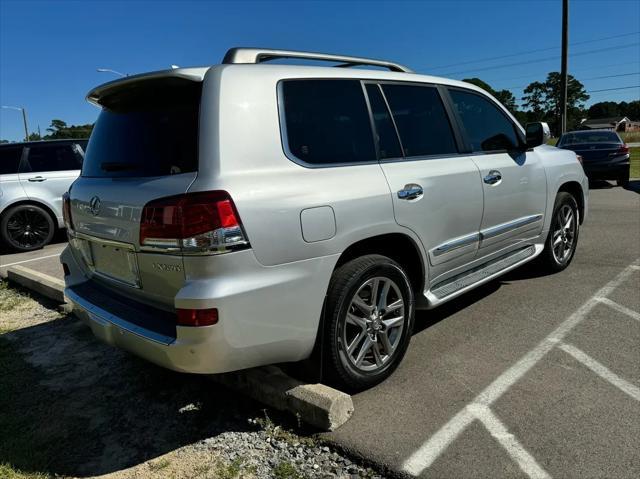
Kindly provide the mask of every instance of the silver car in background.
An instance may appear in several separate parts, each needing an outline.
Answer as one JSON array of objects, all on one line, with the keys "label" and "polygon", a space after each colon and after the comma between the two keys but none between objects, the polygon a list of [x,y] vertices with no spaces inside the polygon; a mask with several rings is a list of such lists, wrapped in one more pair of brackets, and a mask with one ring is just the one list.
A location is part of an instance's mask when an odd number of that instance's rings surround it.
[{"label": "silver car in background", "polygon": [[[548,272],[561,271],[570,263],[587,210],[588,182],[574,152],[545,145],[546,124],[532,123],[524,130],[504,107],[480,88],[459,81],[415,74],[402,65],[378,60],[278,50],[230,49],[220,66],[183,68],[127,77],[93,89],[87,99],[103,108],[91,137],[81,177],[72,185],[64,204],[70,244],[61,257],[66,276],[66,296],[97,337],[172,370],[199,373],[219,373],[273,363],[292,362],[312,358],[322,365],[327,380],[351,391],[369,387],[385,379],[401,362],[411,337],[416,309],[431,309],[534,259]],[[342,68],[264,64],[277,57],[336,62]],[[349,67],[378,66],[391,71]]]},{"label": "silver car in background", "polygon": [[88,140],[52,140],[20,143],[9,143],[0,145],[0,240],[9,248],[19,251],[29,251],[43,247],[50,242],[57,228],[63,228],[62,197],[72,183],[80,174],[85,149]]}]

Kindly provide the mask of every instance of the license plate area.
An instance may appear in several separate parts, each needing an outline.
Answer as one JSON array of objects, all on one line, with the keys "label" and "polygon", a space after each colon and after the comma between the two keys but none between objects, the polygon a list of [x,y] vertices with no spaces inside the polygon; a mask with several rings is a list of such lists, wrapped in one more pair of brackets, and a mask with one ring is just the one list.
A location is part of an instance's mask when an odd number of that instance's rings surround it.
[{"label": "license plate area", "polygon": [[82,238],[76,238],[76,248],[80,251],[85,262],[93,274],[109,280],[118,282],[133,287],[140,288],[141,286],[136,254],[133,246],[121,243],[96,241]]}]

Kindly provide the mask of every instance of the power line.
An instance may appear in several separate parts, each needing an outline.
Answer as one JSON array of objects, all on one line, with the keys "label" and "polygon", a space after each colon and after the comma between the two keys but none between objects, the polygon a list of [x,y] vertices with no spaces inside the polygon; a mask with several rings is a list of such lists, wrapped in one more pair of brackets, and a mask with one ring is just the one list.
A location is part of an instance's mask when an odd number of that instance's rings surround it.
[{"label": "power line", "polygon": [[[530,50],[504,55],[492,57],[488,57],[481,59],[450,64],[433,67],[430,67],[431,70],[436,70],[455,66],[466,65],[475,63],[519,56],[525,54],[558,49],[559,47],[555,46],[545,48]],[[636,31],[629,33],[605,37],[584,41],[571,43],[570,45],[573,46],[597,42],[612,39],[625,37],[640,34],[640,31]]]},{"label": "power line", "polygon": [[[636,64],[640,65],[640,61],[625,61],[625,62],[613,64],[608,64],[604,65],[594,66],[586,68],[580,68],[577,70],[573,71],[573,74],[593,70],[599,70],[610,67],[619,66],[632,66]],[[528,74],[529,75],[524,75],[516,77],[504,78],[500,78],[495,81],[505,81],[521,79],[526,78],[530,78],[536,75]],[[490,78],[488,82],[492,81]]]},{"label": "power line", "polygon": [[618,87],[614,88],[602,89],[586,91],[586,93],[592,93],[609,91],[620,90],[631,89],[636,88],[640,88],[640,84],[638,85],[632,86]]},{"label": "power line", "polygon": [[[602,76],[586,78],[582,79],[582,81],[601,79],[628,76],[636,75],[640,75],[640,72],[633,72],[635,73],[630,73],[618,74]],[[528,86],[526,85],[522,85],[524,86],[520,86],[504,87],[500,89],[505,89],[509,90],[525,88]]]},{"label": "power line", "polygon": [[[469,70],[464,70],[455,72],[451,72],[441,75],[446,77],[464,73],[475,72],[506,68],[519,65],[544,62],[549,61],[555,61],[559,58],[556,56],[544,58],[506,64]],[[636,42],[625,45],[620,45],[598,49],[585,51],[572,54],[572,58],[575,57],[612,50],[629,48],[639,46],[640,42]]]}]

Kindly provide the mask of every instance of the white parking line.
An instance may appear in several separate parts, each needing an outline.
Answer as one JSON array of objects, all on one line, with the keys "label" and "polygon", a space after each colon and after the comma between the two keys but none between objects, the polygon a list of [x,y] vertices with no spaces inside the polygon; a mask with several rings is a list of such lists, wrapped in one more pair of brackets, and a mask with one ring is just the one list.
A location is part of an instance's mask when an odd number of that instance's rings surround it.
[{"label": "white parking line", "polygon": [[640,388],[639,388],[620,377],[611,371],[606,367],[579,349],[569,344],[564,343],[559,345],[559,348],[563,350],[603,379],[607,381],[640,403]]},{"label": "white parking line", "polygon": [[[514,384],[521,378],[567,335],[570,331],[583,321],[589,312],[633,273],[639,267],[640,259],[627,267],[612,280],[600,289],[586,302],[565,320],[549,335],[511,367],[492,382],[489,386],[479,393],[469,406],[478,405],[489,406],[506,392]],[[446,449],[474,420],[475,416],[466,407],[458,413],[409,457],[404,462],[402,468],[404,472],[417,476],[430,466]],[[518,462],[518,456],[513,458]]]},{"label": "white parking line", "polygon": [[635,312],[635,311],[630,309],[611,300],[603,297],[604,298],[598,298],[598,301],[609,306],[613,309],[617,310],[617,311],[627,315],[635,320],[640,321],[640,313]]},{"label": "white parking line", "polygon": [[510,433],[506,427],[487,405],[474,404],[467,407],[484,425],[490,433],[503,447],[508,453],[518,464],[522,471],[526,473],[529,477],[537,479],[549,479],[550,475],[543,469],[520,443],[514,435]]},{"label": "white parking line", "polygon": [[61,253],[56,253],[58,254],[54,254],[26,260],[16,262],[4,265],[0,264],[0,268],[5,268],[16,265],[20,264],[39,260],[53,257],[60,256]]}]

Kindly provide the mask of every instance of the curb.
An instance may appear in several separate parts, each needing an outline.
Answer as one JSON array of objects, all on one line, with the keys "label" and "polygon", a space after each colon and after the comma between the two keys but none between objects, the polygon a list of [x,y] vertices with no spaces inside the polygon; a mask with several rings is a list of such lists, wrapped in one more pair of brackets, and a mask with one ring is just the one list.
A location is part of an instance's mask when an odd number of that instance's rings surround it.
[{"label": "curb", "polygon": [[18,265],[8,268],[7,273],[7,279],[50,299],[60,303],[65,303],[64,290],[64,281],[46,274]]},{"label": "curb", "polygon": [[354,411],[352,399],[350,395],[322,384],[309,384],[303,383],[285,374],[278,368],[273,365],[213,376],[214,381],[248,396],[281,411],[289,411],[306,423],[325,431],[334,431],[345,423],[350,418]]},{"label": "curb", "polygon": [[[274,365],[211,376],[214,381],[264,404],[282,411],[288,411],[306,423],[325,431],[334,431],[345,423],[354,412],[354,406],[350,395],[322,384],[305,384],[285,374]],[[28,268],[18,265],[7,269],[7,279],[57,302],[65,303],[64,290],[64,281]],[[64,304],[65,312],[71,312],[71,308]]]}]

